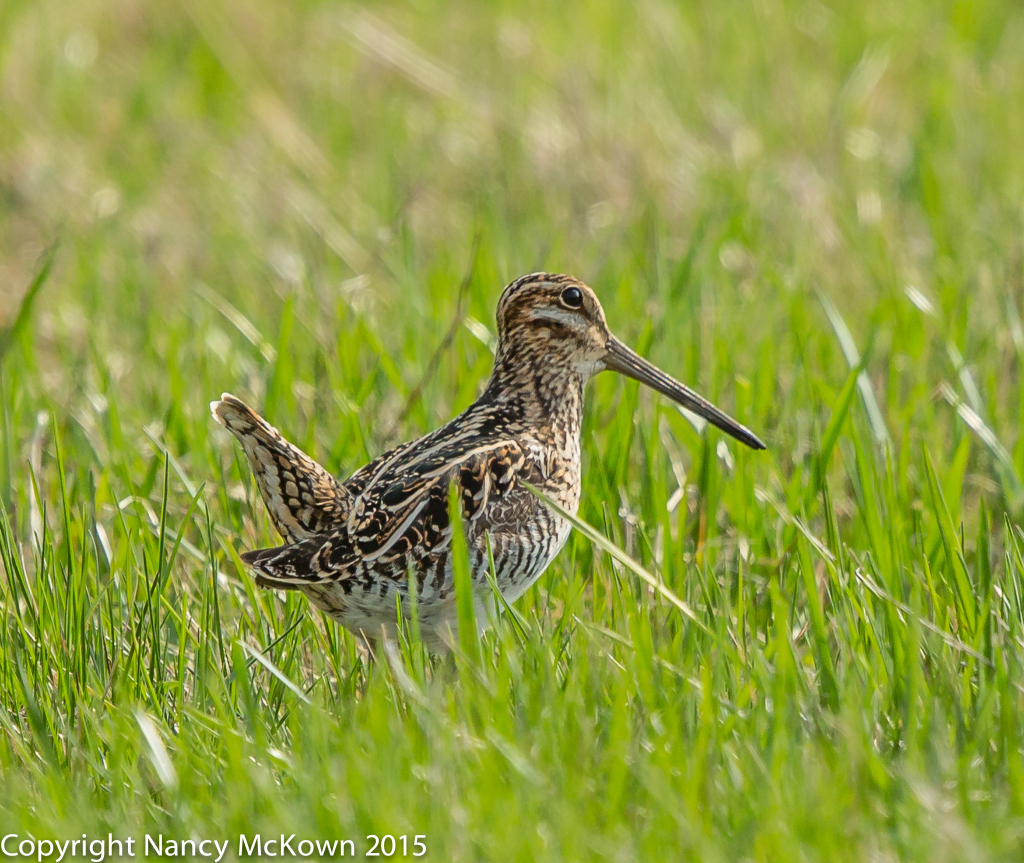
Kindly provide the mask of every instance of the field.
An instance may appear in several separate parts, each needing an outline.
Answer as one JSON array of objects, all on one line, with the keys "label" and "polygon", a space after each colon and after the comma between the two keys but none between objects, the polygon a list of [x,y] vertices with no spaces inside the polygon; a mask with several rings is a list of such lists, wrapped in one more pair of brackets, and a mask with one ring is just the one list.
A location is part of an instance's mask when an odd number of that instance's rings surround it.
[{"label": "field", "polygon": [[[230,841],[224,860],[239,857],[238,836],[351,839],[360,858],[379,836],[424,836],[429,860],[1019,860],[1024,854],[1024,386],[1024,10],[1012,2],[729,2],[393,3],[4,0],[0,8],[0,829],[21,841],[141,837]],[[578,275],[600,294],[613,331],[761,434],[770,450],[753,454],[621,378],[602,374],[588,390],[582,519],[614,544],[614,553],[577,531],[543,579],[491,630],[446,659],[430,658],[412,635],[371,657],[294,595],[258,591],[237,553],[277,542],[241,453],[207,408],[224,389],[245,398],[336,475],[446,420],[474,400],[491,368],[496,298],[505,282],[539,268]],[[624,554],[685,602],[686,613],[622,562]]]}]

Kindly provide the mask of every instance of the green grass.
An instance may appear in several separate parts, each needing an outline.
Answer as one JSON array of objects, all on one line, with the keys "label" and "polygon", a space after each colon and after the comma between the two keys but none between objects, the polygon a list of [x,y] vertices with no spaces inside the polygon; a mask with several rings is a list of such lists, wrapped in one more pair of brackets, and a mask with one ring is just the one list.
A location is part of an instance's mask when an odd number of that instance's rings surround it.
[{"label": "green grass", "polygon": [[[1019,860],[1024,849],[1024,435],[1024,328],[1024,14],[1014,2],[712,3],[381,3],[370,11],[329,3],[5,0],[0,12],[0,828],[25,838],[165,835],[233,840],[241,832],[355,839],[362,855],[371,834],[425,834],[432,860]],[[257,592],[236,553],[276,541],[237,446],[210,418],[206,404],[226,389],[246,398],[334,472],[345,475],[389,446],[436,426],[472,401],[490,369],[494,302],[507,280],[540,267],[577,274],[596,288],[616,332],[762,435],[771,449],[759,455],[697,430],[677,411],[621,379],[603,375],[588,390],[582,518],[678,596],[695,619],[580,533],[502,623],[446,663],[428,658],[414,639],[365,662],[351,637],[292,595]]]}]

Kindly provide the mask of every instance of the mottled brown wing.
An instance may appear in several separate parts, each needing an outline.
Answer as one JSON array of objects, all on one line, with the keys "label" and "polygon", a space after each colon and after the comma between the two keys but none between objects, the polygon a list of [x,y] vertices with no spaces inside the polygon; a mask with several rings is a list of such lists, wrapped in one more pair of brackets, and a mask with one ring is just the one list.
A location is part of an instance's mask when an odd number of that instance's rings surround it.
[{"label": "mottled brown wing", "polygon": [[263,499],[277,530],[285,540],[294,542],[334,529],[346,522],[352,503],[352,494],[322,467],[289,442],[273,427],[236,397],[224,393],[219,401],[210,404],[214,417],[236,437],[246,454]]},{"label": "mottled brown wing", "polygon": [[310,538],[283,547],[243,553],[242,559],[258,571],[261,586],[294,587],[317,582],[342,580],[368,571],[403,579],[411,564],[443,549],[451,541],[452,529],[448,508],[449,487],[454,482],[459,490],[466,533],[475,533],[488,508],[513,493],[527,459],[515,441],[500,441],[457,455],[440,452],[414,462],[400,472],[387,473],[371,483],[355,498],[347,523],[324,536]]}]

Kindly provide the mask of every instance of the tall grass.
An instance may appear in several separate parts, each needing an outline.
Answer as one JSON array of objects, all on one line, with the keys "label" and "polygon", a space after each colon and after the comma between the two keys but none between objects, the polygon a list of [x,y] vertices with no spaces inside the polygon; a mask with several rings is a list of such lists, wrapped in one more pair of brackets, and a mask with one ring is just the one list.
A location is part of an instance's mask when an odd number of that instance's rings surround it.
[{"label": "tall grass", "polygon": [[[426,835],[429,859],[1018,860],[1024,845],[1024,635],[1022,226],[1024,126],[1024,16],[1014,3],[719,3],[416,4],[68,2],[11,0],[0,9],[0,827],[27,837],[171,834],[237,840],[238,833],[354,839],[362,856],[372,835]],[[579,274],[599,291],[613,329],[668,371],[693,384],[767,439],[768,453],[749,453],[624,380],[602,375],[588,390],[582,526],[537,587],[445,662],[427,656],[412,630],[371,657],[294,595],[257,591],[237,552],[277,542],[240,453],[205,407],[224,389],[248,398],[292,439],[341,476],[395,443],[430,429],[473,401],[491,366],[494,304],[505,281],[540,267]]]}]

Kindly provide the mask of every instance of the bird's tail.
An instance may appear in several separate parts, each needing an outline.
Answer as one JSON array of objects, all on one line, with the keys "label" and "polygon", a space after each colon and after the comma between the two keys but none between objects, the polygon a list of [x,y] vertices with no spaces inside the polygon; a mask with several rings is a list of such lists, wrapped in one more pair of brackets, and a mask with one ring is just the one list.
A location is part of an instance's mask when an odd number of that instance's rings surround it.
[{"label": "bird's tail", "polygon": [[280,433],[240,400],[226,392],[219,401],[211,402],[212,416],[235,436],[245,452],[269,513],[278,531],[287,542],[295,542],[316,534],[328,531],[344,523],[352,503],[352,495],[322,467],[282,437]]}]

